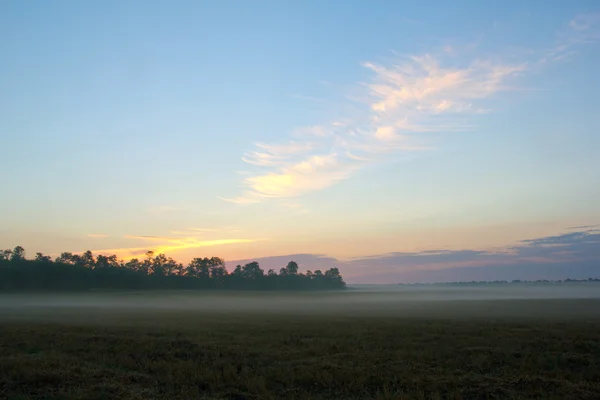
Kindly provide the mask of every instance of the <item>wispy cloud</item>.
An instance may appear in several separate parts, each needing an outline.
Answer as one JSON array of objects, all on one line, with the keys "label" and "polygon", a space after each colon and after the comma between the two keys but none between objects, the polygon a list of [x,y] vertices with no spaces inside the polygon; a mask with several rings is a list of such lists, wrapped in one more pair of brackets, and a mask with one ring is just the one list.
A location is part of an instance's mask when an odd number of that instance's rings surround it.
[{"label": "wispy cloud", "polygon": [[174,235],[179,235],[188,236],[190,235],[196,237],[206,235],[220,235],[230,233],[239,233],[243,230],[236,226],[226,226],[224,227],[217,228],[211,227],[190,227],[184,230],[178,231],[170,231],[168,232]]},{"label": "wispy cloud", "polygon": [[152,251],[156,253],[164,253],[168,255],[182,250],[218,246],[251,243],[266,240],[265,238],[253,238],[243,237],[241,228],[234,226],[227,226],[223,227],[193,227],[168,231],[169,235],[126,235],[121,238],[127,240],[133,245],[127,246],[127,244],[120,248],[100,249],[95,249],[94,252],[102,254],[115,254],[121,258],[141,257],[148,251]]},{"label": "wispy cloud", "polygon": [[574,31],[581,32],[591,32],[591,35],[594,36],[598,33],[597,29],[600,22],[600,13],[588,13],[584,14],[579,14],[568,23],[569,28],[573,29]]},{"label": "wispy cloud", "polygon": [[[432,128],[427,121],[430,117],[442,114],[467,114],[481,111],[474,102],[489,97],[502,90],[509,89],[503,85],[509,78],[524,71],[527,66],[526,62],[518,65],[501,64],[478,60],[463,68],[443,67],[439,59],[429,54],[421,56],[411,56],[407,61],[389,67],[368,63],[364,65],[375,73],[376,81],[368,85],[372,100],[371,107],[374,112],[374,119],[388,121],[387,127],[419,131]],[[412,122],[407,125],[407,120]]]},{"label": "wispy cloud", "polygon": [[444,66],[447,56],[443,52],[439,55],[428,54],[398,58],[395,63],[385,64],[366,62],[362,64],[371,75],[371,80],[355,85],[355,94],[347,101],[354,111],[344,118],[337,118],[326,124],[297,128],[292,131],[288,141],[270,144],[258,143],[255,150],[247,152],[242,160],[256,168],[243,178],[244,189],[241,196],[222,199],[237,204],[253,204],[267,198],[288,198],[327,188],[342,180],[349,178],[358,170],[374,163],[385,161],[400,154],[427,150],[435,147],[422,134],[429,132],[463,131],[473,128],[464,117],[488,111],[481,102],[499,92],[508,88],[506,81],[527,70],[527,63],[507,64],[477,59],[462,67],[454,65]]},{"label": "wispy cloud", "polygon": [[255,146],[260,150],[246,153],[242,159],[247,163],[259,166],[279,166],[284,165],[287,158],[296,154],[303,154],[311,151],[317,146],[313,143],[309,142],[301,142],[291,141],[285,144],[273,145],[259,143]]},{"label": "wispy cloud", "polygon": [[194,238],[182,238],[178,239],[170,239],[164,244],[155,247],[153,250],[158,253],[167,253],[180,250],[187,249],[199,248],[217,246],[234,244],[251,243],[256,242],[263,239],[233,238],[224,238],[208,240],[201,240]]},{"label": "wispy cloud", "polygon": [[172,240],[176,240],[180,239],[176,237],[154,236],[134,236],[128,235],[130,236],[124,236],[124,238],[129,239],[149,240],[156,241]]},{"label": "wispy cloud", "polygon": [[237,238],[220,238],[207,240],[203,240],[193,237],[164,237],[142,236],[126,236],[127,239],[147,240],[153,243],[147,246],[126,247],[109,249],[95,250],[94,252],[102,254],[115,254],[121,258],[142,257],[148,251],[152,251],[156,253],[163,253],[169,255],[175,252],[182,250],[209,247],[235,244],[252,243],[263,239]]},{"label": "wispy cloud", "polygon": [[595,43],[600,41],[600,13],[587,13],[577,15],[567,23],[565,27],[559,31],[554,47],[546,51],[544,55],[539,61],[542,65],[549,62],[554,62],[566,60],[570,58],[576,54],[580,46],[588,44]]},{"label": "wispy cloud", "polygon": [[[517,89],[512,80],[548,62],[555,62],[568,56],[578,45],[600,38],[597,28],[600,17],[596,14],[577,16],[567,24],[559,36],[558,45],[550,51],[528,51],[525,58],[517,62],[499,61],[497,57],[488,59],[475,57],[473,51],[464,53],[473,57],[469,60],[459,56],[454,46],[442,47],[439,52],[414,55],[403,55],[396,53],[393,62],[365,62],[361,64],[370,75],[370,79],[355,84],[345,104],[340,104],[338,115],[328,123],[292,129],[288,139],[270,144],[256,143],[255,149],[246,153],[242,159],[252,167],[243,178],[241,196],[221,199],[238,204],[253,204],[269,198],[289,198],[324,189],[350,177],[361,168],[406,154],[433,149],[437,145],[428,141],[428,133],[435,132],[442,133],[475,130],[472,116],[491,112],[490,101],[496,94]],[[352,110],[340,117],[344,110]]]},{"label": "wispy cloud", "polygon": [[567,228],[567,229],[574,230],[587,230],[591,229],[600,228],[600,224],[595,224],[597,225],[585,225],[575,226]]}]

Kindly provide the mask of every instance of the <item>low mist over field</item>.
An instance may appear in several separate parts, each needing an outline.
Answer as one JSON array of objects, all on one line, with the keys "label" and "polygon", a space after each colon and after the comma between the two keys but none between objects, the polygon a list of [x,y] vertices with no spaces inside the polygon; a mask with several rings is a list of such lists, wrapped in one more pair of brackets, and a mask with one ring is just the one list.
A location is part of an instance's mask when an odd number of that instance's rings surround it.
[{"label": "low mist over field", "polygon": [[311,293],[301,292],[204,292],[182,291],[124,292],[101,292],[46,294],[26,293],[0,295],[0,317],[48,320],[78,315],[78,320],[93,322],[93,316],[139,316],[150,317],[154,314],[163,318],[183,312],[190,315],[245,314],[252,316],[273,314],[284,315],[302,315],[361,316],[376,315],[394,317],[452,318],[457,317],[506,317],[529,316],[533,318],[547,316],[557,317],[600,316],[600,283],[549,283],[545,284],[525,284],[479,285],[468,287],[459,287],[455,285],[352,285],[345,291]]}]

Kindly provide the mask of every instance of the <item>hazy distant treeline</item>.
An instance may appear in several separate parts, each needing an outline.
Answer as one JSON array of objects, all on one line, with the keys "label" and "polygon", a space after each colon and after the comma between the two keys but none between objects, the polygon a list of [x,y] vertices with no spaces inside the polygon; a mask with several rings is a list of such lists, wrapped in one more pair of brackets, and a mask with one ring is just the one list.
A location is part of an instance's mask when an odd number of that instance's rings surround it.
[{"label": "hazy distant treeline", "polygon": [[325,290],[345,288],[345,283],[337,268],[331,268],[324,272],[317,270],[313,272],[299,273],[297,262],[291,261],[277,273],[272,269],[266,272],[255,262],[237,266],[231,273],[226,269],[224,260],[218,257],[206,258],[194,258],[187,266],[161,254],[156,255],[151,251],[147,252],[144,260],[134,259],[128,261],[118,260],[116,255],[109,256],[101,255],[94,256],[89,250],[81,255],[65,252],[55,259],[38,252],[34,259],[26,259],[24,250],[20,245],[11,250],[0,250],[0,290],[8,291],[27,290],[59,290],[119,289],[126,290],[168,289],[219,289],[242,290]]},{"label": "hazy distant treeline", "polygon": [[598,283],[600,282],[600,278],[574,279],[568,278],[563,280],[513,280],[509,281],[505,280],[487,281],[468,281],[448,282],[426,283],[397,283],[401,286],[475,286],[484,285],[489,286],[493,285],[520,284],[547,284],[570,283],[582,283],[591,282]]}]

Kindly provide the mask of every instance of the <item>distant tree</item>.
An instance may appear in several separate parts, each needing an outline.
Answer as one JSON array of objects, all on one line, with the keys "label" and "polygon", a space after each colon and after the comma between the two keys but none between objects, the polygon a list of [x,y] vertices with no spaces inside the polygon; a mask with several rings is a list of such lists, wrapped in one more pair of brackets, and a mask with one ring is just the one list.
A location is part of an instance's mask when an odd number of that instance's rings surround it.
[{"label": "distant tree", "polygon": [[85,264],[83,260],[81,255],[76,254],[72,254],[71,258],[73,262],[74,265],[82,267],[85,267]]},{"label": "distant tree", "polygon": [[15,261],[20,261],[25,260],[25,250],[24,248],[20,246],[16,246],[12,251],[11,257],[10,260],[14,262]]},{"label": "distant tree", "polygon": [[[179,264],[173,259],[170,256],[166,261],[163,266],[165,274],[165,275],[169,276],[174,275],[180,275],[176,272]],[[180,267],[183,269],[183,266]]]},{"label": "distant tree", "polygon": [[100,268],[119,267],[119,262],[116,255],[104,256],[106,255],[98,255],[94,263],[94,268]]},{"label": "distant tree", "polygon": [[107,256],[103,255],[98,255],[95,261],[94,266],[95,269],[102,269],[108,267],[108,261]]},{"label": "distant tree", "polygon": [[[173,268],[173,271],[174,275],[179,276],[184,276],[186,271],[186,269],[182,263],[179,263],[175,262],[175,264]],[[172,260],[171,258],[170,260]]]},{"label": "distant tree", "polygon": [[331,269],[325,271],[325,277],[331,282],[336,284],[340,284],[340,285],[344,283],[338,268],[331,268]]},{"label": "distant tree", "polygon": [[87,250],[82,254],[80,259],[83,266],[87,268],[94,268],[98,265],[96,265],[96,261],[91,251]]},{"label": "distant tree", "polygon": [[121,264],[115,254],[108,256],[107,259],[110,267],[114,267],[115,268],[120,267]]},{"label": "distant tree", "polygon": [[129,269],[133,271],[141,271],[142,269],[142,264],[136,257],[125,263],[125,268]]},{"label": "distant tree", "polygon": [[297,263],[293,261],[291,261],[287,264],[286,268],[288,276],[289,275],[296,275],[298,274],[298,270],[299,268]]},{"label": "distant tree", "polygon": [[225,267],[225,261],[221,258],[217,257],[213,257],[208,260],[210,278],[214,279],[217,281],[222,282],[224,278],[228,273]]},{"label": "distant tree", "polygon": [[0,251],[0,260],[10,260],[12,255],[12,250],[8,249]]},{"label": "distant tree", "polygon": [[73,254],[69,252],[62,252],[55,260],[55,262],[61,264],[67,264],[74,265]]},{"label": "distant tree", "polygon": [[242,275],[245,279],[256,280],[264,276],[264,271],[260,268],[259,263],[255,261],[247,264],[242,268]]},{"label": "distant tree", "polygon": [[167,275],[165,268],[165,267],[167,263],[167,257],[163,254],[161,253],[154,257],[154,258],[151,262],[150,266],[149,273],[153,275],[158,275],[163,276]]},{"label": "distant tree", "polygon": [[146,259],[142,262],[141,262],[139,271],[147,275],[151,272],[153,264],[154,255],[154,251],[150,250],[145,253]]},{"label": "distant tree", "polygon": [[208,279],[210,276],[210,262],[208,258],[195,258],[190,261],[187,270],[188,275],[193,277],[200,278]]},{"label": "distant tree", "polygon": [[52,262],[51,257],[49,256],[43,255],[43,253],[39,252],[37,252],[34,261],[42,263],[48,263]]}]

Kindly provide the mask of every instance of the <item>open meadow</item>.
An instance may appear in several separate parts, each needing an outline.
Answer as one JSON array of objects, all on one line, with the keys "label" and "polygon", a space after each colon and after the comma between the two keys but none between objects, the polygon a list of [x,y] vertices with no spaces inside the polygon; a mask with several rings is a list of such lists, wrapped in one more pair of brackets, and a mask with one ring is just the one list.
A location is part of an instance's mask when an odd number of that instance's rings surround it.
[{"label": "open meadow", "polygon": [[343,292],[303,293],[225,292],[190,292],[51,294],[0,294],[0,398],[15,399],[519,399],[600,399],[600,284],[567,285],[506,285],[502,287],[355,287]]}]

